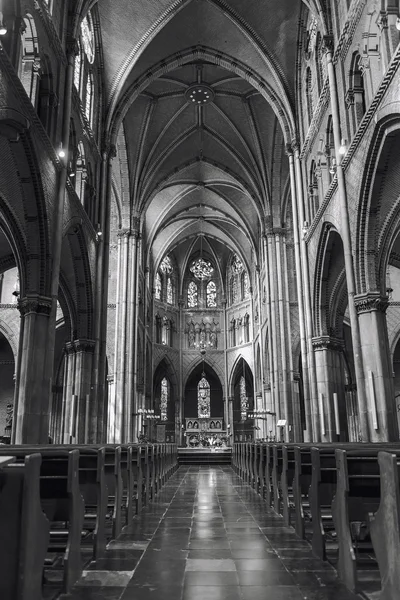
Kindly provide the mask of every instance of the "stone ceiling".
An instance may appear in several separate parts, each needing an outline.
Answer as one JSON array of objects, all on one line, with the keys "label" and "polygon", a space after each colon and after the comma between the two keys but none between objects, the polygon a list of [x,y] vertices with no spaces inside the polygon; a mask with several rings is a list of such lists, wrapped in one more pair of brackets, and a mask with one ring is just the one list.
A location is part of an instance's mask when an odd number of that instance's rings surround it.
[{"label": "stone ceiling", "polygon": [[[249,266],[252,259],[258,262],[259,242],[265,218],[272,217],[275,225],[280,226],[284,220],[283,205],[288,192],[288,164],[284,146],[296,135],[293,117],[296,79],[296,57],[300,15],[305,5],[298,0],[137,0],[98,0],[104,59],[107,126],[111,139],[125,137],[124,159],[129,171],[129,202],[131,213],[141,216],[148,250],[147,263],[156,266],[166,253],[172,250],[180,268],[184,269],[202,233],[209,250],[223,263],[234,249]],[[198,103],[202,96],[207,102]]]}]

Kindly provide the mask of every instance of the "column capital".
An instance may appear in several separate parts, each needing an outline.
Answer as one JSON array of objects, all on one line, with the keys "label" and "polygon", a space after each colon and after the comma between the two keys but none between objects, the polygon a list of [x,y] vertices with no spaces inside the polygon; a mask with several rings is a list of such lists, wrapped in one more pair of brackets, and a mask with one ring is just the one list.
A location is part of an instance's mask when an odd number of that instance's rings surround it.
[{"label": "column capital", "polygon": [[73,344],[76,352],[84,352],[88,353],[93,354],[95,349],[95,341],[93,340],[82,338],[83,339],[74,340]]},{"label": "column capital", "polygon": [[378,311],[385,314],[389,305],[389,301],[388,296],[383,295],[378,291],[370,291],[362,294],[359,294],[354,297],[354,302],[356,310],[358,314],[366,313],[374,311]]},{"label": "column capital", "polygon": [[52,307],[52,299],[49,297],[42,296],[34,294],[30,295],[29,294],[22,298],[18,298],[18,308],[22,316],[26,316],[29,314],[34,313],[39,315],[50,316],[51,311]]},{"label": "column capital", "polygon": [[129,238],[131,234],[131,230],[128,228],[125,228],[118,230],[117,235],[118,238]]},{"label": "column capital", "polygon": [[327,350],[332,350],[338,352],[342,352],[344,349],[344,340],[332,336],[325,335],[321,336],[312,338],[312,345],[314,350],[318,351]]}]

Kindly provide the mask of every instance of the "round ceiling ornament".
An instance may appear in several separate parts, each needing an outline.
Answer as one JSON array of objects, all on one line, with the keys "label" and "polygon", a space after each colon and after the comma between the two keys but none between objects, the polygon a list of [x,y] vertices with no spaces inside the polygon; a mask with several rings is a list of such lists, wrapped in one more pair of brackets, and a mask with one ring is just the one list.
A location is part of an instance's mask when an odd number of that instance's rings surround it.
[{"label": "round ceiling ornament", "polygon": [[214,97],[214,92],[211,87],[203,83],[197,83],[192,85],[186,90],[185,95],[186,99],[189,104],[198,105],[202,106],[209,103],[213,101]]}]

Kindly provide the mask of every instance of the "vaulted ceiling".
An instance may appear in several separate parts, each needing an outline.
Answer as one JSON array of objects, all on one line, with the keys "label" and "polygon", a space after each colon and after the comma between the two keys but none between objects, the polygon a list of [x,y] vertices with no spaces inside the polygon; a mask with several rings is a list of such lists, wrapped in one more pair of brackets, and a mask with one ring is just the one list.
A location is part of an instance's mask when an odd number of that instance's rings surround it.
[{"label": "vaulted ceiling", "polygon": [[[294,116],[297,42],[301,12],[306,4],[300,0],[119,0],[98,0],[104,58],[106,121],[111,140],[125,138],[124,160],[129,176],[129,192],[125,191],[125,202],[129,202],[131,213],[141,217],[148,250],[147,262],[156,266],[167,252],[173,251],[176,261],[183,270],[202,233],[208,249],[223,266],[230,252],[235,250],[248,265],[258,257],[265,218],[271,217],[277,227],[284,222],[283,208],[288,192],[288,164],[284,146],[296,135]],[[318,15],[317,0],[310,0],[312,10]]]}]

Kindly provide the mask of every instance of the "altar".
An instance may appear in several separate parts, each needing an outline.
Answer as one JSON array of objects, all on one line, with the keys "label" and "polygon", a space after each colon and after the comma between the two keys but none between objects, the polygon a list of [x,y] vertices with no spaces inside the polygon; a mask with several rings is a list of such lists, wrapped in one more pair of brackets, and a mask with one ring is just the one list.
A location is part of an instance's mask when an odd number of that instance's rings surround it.
[{"label": "altar", "polygon": [[209,418],[186,418],[185,437],[186,435],[186,446],[192,448],[224,448],[228,446],[228,436],[226,430],[223,429],[223,418]]}]

